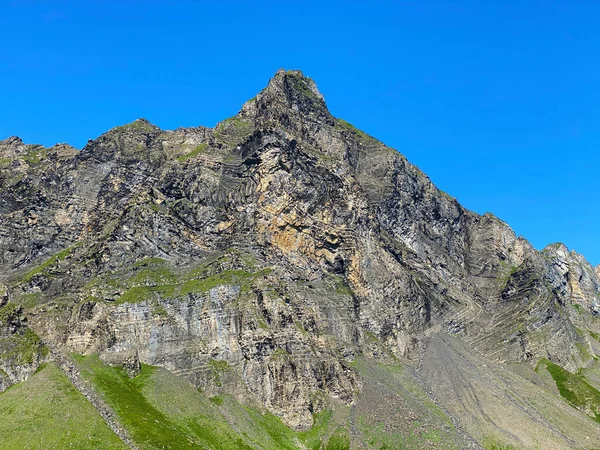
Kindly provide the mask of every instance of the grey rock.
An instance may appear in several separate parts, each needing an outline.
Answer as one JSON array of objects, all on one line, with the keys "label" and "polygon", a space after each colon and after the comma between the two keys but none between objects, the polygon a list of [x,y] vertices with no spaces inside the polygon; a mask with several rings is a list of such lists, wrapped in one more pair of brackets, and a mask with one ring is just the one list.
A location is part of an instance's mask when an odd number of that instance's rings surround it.
[{"label": "grey rock", "polygon": [[415,361],[422,343],[442,329],[458,335],[476,351],[497,362],[535,362],[543,356],[573,371],[589,363],[593,355],[589,338],[576,332],[573,304],[597,314],[600,295],[599,270],[563,246],[551,246],[540,253],[492,214],[478,216],[435,187],[428,177],[396,151],[331,115],[314,82],[297,71],[280,70],[255,98],[245,103],[238,114],[214,126],[164,131],[143,119],[112,129],[77,151],[63,144],[46,149],[10,138],[0,143],[0,261],[4,268],[0,280],[10,288],[12,302],[24,305],[29,327],[59,352],[96,353],[109,363],[125,365],[133,376],[141,363],[159,365],[187,378],[210,395],[226,392],[275,412],[297,430],[312,425],[311,413],[324,408],[329,397],[351,405],[363,383],[351,364],[358,354]]}]

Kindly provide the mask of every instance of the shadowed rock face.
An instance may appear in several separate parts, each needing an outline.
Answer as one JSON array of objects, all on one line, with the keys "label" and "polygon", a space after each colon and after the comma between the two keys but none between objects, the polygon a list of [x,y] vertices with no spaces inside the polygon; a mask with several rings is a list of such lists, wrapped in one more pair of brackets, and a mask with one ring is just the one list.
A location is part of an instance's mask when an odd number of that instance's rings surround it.
[{"label": "shadowed rock face", "polygon": [[[581,314],[600,314],[600,271],[560,244],[539,252],[492,214],[478,216],[438,189],[401,154],[330,114],[314,82],[297,71],[279,71],[255,98],[245,103],[237,115],[210,128],[162,130],[143,119],[110,130],[78,151],[62,143],[47,149],[12,137],[0,142],[0,279],[11,302],[23,306],[21,314],[45,343],[57,351],[100,354],[105,361],[126,365],[133,361],[159,365],[186,377],[209,394],[230,393],[242,401],[265,406],[298,430],[312,425],[311,413],[322,409],[330,396],[350,404],[364,386],[352,363],[360,353],[375,359],[418,360],[420,343],[439,330],[454,329],[476,351],[497,362],[533,362],[543,357],[572,370],[586,365],[595,353],[594,342],[577,328]],[[4,364],[5,380],[19,381],[12,365]],[[30,362],[33,369],[42,360],[41,349]],[[591,318],[585,327],[599,333]]]}]

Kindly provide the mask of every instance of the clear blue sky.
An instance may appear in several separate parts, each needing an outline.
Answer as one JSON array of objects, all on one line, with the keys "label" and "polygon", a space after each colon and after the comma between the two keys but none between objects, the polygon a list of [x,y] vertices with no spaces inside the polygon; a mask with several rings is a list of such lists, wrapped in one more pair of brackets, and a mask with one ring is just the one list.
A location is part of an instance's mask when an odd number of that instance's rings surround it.
[{"label": "clear blue sky", "polygon": [[211,125],[237,112],[243,102],[257,93],[279,67],[300,69],[316,81],[333,114],[348,121],[403,153],[441,188],[478,213],[493,212],[539,248],[558,240],[583,254],[594,264],[600,264],[599,204],[600,125],[600,1],[435,1],[389,2],[314,1],[231,2],[103,1],[0,1],[0,138],[16,134],[28,142],[48,145],[66,141],[79,148],[109,128],[143,117],[167,130],[181,126]]}]

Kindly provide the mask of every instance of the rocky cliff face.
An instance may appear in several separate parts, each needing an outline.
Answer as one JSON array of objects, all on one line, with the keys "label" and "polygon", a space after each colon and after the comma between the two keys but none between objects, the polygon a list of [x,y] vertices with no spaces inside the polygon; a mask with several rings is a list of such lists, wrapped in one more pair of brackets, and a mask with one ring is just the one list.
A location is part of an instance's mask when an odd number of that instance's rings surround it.
[{"label": "rocky cliff face", "polygon": [[45,360],[48,355],[48,349],[34,332],[26,326],[26,318],[22,316],[23,311],[20,306],[10,304],[0,307],[0,392],[14,384],[25,380],[34,372],[41,362]]},{"label": "rocky cliff face", "polygon": [[[353,361],[361,354],[375,361],[397,359],[417,365],[430,335],[443,331],[457,334],[474,350],[496,362],[535,362],[544,357],[570,370],[586,366],[598,350],[592,335],[600,330],[593,317],[600,313],[600,271],[560,244],[539,252],[493,215],[478,216],[435,187],[425,175],[398,152],[331,115],[314,82],[297,71],[280,71],[255,98],[245,103],[238,114],[214,127],[164,131],[142,119],[107,132],[78,151],[62,143],[48,149],[10,138],[0,142],[0,282],[7,286],[2,298],[20,308],[18,328],[35,335],[55,351],[98,355],[110,364],[131,364],[132,360],[161,366],[184,376],[210,395],[227,392],[248,403],[268,408],[297,430],[311,427],[313,413],[324,408],[331,398],[350,405],[364,386]],[[38,350],[19,370],[1,353],[0,389],[27,376],[45,357]],[[11,330],[0,333],[0,345],[16,333]]]}]

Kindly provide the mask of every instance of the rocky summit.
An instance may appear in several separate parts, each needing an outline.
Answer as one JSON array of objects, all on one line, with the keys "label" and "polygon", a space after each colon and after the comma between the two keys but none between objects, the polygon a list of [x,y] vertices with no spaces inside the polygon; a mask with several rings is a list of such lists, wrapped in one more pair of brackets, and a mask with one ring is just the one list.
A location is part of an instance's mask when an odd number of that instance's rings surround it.
[{"label": "rocky summit", "polygon": [[12,137],[0,142],[0,389],[0,448],[64,448],[355,449],[437,448],[534,449],[600,448],[600,270],[560,243],[538,251],[493,214],[474,214],[438,188],[400,153],[331,114],[315,83],[298,71],[279,70],[258,95],[244,104],[238,114],[214,126],[165,131],[143,119],[111,129],[79,150],[63,143],[47,148]]}]

